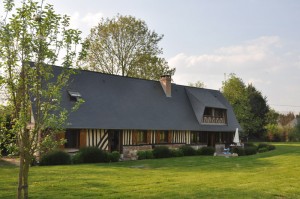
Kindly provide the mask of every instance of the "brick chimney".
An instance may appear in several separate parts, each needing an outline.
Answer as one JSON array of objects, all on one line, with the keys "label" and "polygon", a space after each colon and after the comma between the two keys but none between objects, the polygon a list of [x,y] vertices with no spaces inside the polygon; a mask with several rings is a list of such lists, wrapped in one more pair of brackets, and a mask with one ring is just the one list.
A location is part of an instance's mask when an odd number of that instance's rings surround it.
[{"label": "brick chimney", "polygon": [[160,79],[160,82],[163,89],[165,93],[166,97],[171,97],[171,75],[162,75]]}]

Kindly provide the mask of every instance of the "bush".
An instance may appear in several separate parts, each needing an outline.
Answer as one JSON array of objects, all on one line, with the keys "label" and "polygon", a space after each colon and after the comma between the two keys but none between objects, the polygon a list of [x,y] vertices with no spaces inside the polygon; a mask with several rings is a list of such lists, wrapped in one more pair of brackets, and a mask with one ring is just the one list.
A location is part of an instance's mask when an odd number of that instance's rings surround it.
[{"label": "bush", "polygon": [[164,146],[158,146],[153,149],[153,154],[154,158],[166,158],[171,157],[172,154],[171,153],[170,149],[168,147]]},{"label": "bush", "polygon": [[239,155],[237,156],[244,156],[245,154],[245,149],[243,148],[233,148],[233,151],[231,152],[236,153]]},{"label": "bush", "polygon": [[274,150],[276,147],[273,145],[264,143],[260,143],[257,148],[258,148],[258,150],[261,148],[266,148],[269,150],[267,151]]},{"label": "bush", "polygon": [[107,162],[109,161],[108,154],[105,152],[96,147],[84,147],[86,148],[81,148],[78,153],[79,154],[78,156],[80,157],[77,157],[80,163],[94,163]]},{"label": "bush", "polygon": [[118,162],[120,158],[120,153],[117,151],[113,151],[112,153],[108,153],[108,158],[109,162]]},{"label": "bush", "polygon": [[74,153],[76,154],[72,155],[71,159],[73,164],[78,164],[83,163],[82,157],[80,153]]},{"label": "bush", "polygon": [[262,148],[267,148],[268,146],[268,144],[264,143],[259,143],[257,148],[259,149]]},{"label": "bush", "polygon": [[250,142],[246,142],[245,144],[244,142],[244,147],[257,147],[254,143]]},{"label": "bush", "polygon": [[152,150],[148,150],[144,152],[146,153],[146,159],[153,159],[154,158]]},{"label": "bush", "polygon": [[206,156],[214,155],[215,151],[215,148],[213,147],[203,147],[199,149],[197,153],[197,154],[202,155],[208,155]]},{"label": "bush", "polygon": [[180,157],[184,156],[184,154],[182,150],[178,149],[172,149],[170,150],[171,152],[171,156],[174,157]]},{"label": "bush", "polygon": [[257,153],[257,147],[255,146],[249,146],[244,148],[245,155],[253,155]]},{"label": "bush", "polygon": [[53,151],[48,153],[41,157],[40,164],[41,165],[43,166],[48,165],[66,165],[71,164],[71,158],[69,154],[63,151],[57,150],[58,151]]},{"label": "bush", "polygon": [[273,145],[268,145],[268,149],[269,151],[274,150],[277,148]]},{"label": "bush", "polygon": [[146,159],[153,159],[153,157],[154,159],[153,154],[151,150],[146,150],[148,151],[139,151],[137,152],[138,158],[139,160]]},{"label": "bush", "polygon": [[190,146],[186,145],[184,145],[180,147],[179,150],[181,150],[183,152],[184,156],[192,156],[196,155],[196,150]]},{"label": "bush", "polygon": [[137,152],[138,160],[140,160],[147,159],[146,152],[147,151],[139,151]]},{"label": "bush", "polygon": [[260,148],[259,147],[258,152],[261,153],[269,151],[268,148],[264,147]]}]

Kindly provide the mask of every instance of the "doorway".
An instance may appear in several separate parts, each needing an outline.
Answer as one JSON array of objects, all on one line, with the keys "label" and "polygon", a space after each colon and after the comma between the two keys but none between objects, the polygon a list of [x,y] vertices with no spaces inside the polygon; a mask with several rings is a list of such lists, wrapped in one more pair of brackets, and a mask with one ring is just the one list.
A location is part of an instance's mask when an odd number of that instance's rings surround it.
[{"label": "doorway", "polygon": [[122,153],[122,149],[121,145],[122,141],[122,131],[120,130],[110,130],[108,135],[109,137],[109,148],[110,152],[117,151],[121,153]]}]

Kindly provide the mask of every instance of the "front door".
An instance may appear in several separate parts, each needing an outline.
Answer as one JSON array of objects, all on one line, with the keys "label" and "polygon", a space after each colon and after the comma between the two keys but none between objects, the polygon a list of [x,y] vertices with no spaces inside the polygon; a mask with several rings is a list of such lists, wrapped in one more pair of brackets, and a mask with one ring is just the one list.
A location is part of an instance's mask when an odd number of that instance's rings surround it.
[{"label": "front door", "polygon": [[208,146],[216,147],[215,146],[215,132],[208,132]]},{"label": "front door", "polygon": [[121,145],[121,139],[122,131],[120,130],[111,130],[109,133],[109,137],[110,149],[108,149],[112,152],[113,151],[119,151],[121,153],[122,148]]}]

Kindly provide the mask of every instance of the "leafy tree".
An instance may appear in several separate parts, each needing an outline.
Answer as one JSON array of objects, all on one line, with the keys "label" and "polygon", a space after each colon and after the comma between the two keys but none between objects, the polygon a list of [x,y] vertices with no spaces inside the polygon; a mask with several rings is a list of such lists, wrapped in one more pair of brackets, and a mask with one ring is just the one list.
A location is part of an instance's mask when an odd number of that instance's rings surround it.
[{"label": "leafy tree", "polygon": [[159,48],[158,44],[162,39],[164,35],[159,35],[153,31],[149,30],[145,22],[130,16],[124,16],[118,15],[110,19],[104,19],[103,17],[97,27],[92,28],[90,33],[83,44],[83,48],[80,54],[79,61],[84,68],[95,71],[111,74],[157,80],[158,80],[162,74],[174,75],[175,69],[169,67],[165,59],[158,56],[163,53],[161,48]]},{"label": "leafy tree", "polygon": [[266,116],[266,120],[267,124],[278,124],[279,113],[274,110],[275,109],[270,108]]},{"label": "leafy tree", "polygon": [[276,124],[270,124],[272,123],[268,124],[265,126],[266,130],[266,134],[268,141],[273,141],[278,140],[278,139],[280,136],[280,129],[278,125]]},{"label": "leafy tree", "polygon": [[250,102],[246,86],[243,81],[234,74],[230,74],[228,79],[227,80],[223,82],[222,91],[225,97],[229,102],[231,104],[233,108],[238,121],[242,127],[243,128],[242,135],[243,136],[247,136],[251,133],[252,127],[254,124],[256,126],[253,114],[251,113],[251,109]]},{"label": "leafy tree", "polygon": [[261,92],[257,91],[257,89],[251,84],[249,84],[246,89],[248,96],[251,109],[250,112],[252,113],[254,121],[252,121],[251,132],[252,135],[257,138],[262,138],[263,135],[265,131],[265,128],[264,128],[267,123],[267,115],[269,111],[269,109],[266,98],[262,96]]},{"label": "leafy tree", "polygon": [[15,155],[17,152],[15,142],[16,144],[16,139],[15,134],[10,130],[12,129],[11,116],[9,107],[7,107],[0,105],[0,156],[3,155]]},{"label": "leafy tree", "polygon": [[[4,3],[5,14],[11,18],[5,17],[0,26],[0,69],[5,72],[0,74],[6,86],[6,90],[8,95],[8,102],[12,110],[11,115],[13,123],[12,129],[16,134],[19,147],[20,161],[18,185],[18,190],[17,194],[18,198],[28,198],[28,176],[30,164],[35,154],[43,144],[41,137],[42,132],[48,135],[52,135],[61,129],[64,124],[67,117],[67,111],[60,108],[61,89],[65,86],[72,71],[73,70],[62,70],[63,72],[54,78],[52,67],[46,64],[53,64],[58,60],[59,50],[64,49],[66,53],[62,64],[65,69],[71,65],[76,55],[75,47],[80,42],[79,31],[68,28],[69,24],[69,17],[60,15],[55,13],[52,5],[44,5],[43,1],[39,2],[31,0],[23,0],[20,7],[15,9],[15,6],[12,0],[6,0]],[[32,123],[32,113],[34,116],[34,126]]]},{"label": "leafy tree", "polygon": [[295,116],[293,112],[290,112],[286,114],[279,114],[278,122],[283,126],[287,125],[289,123],[294,119],[295,119]]},{"label": "leafy tree", "polygon": [[200,81],[198,81],[194,83],[190,82],[189,81],[188,86],[196,87],[201,88],[205,88],[206,87],[204,83]]},{"label": "leafy tree", "polygon": [[289,135],[289,140],[292,141],[300,141],[300,123],[298,119],[298,122],[294,128],[292,130]]}]

